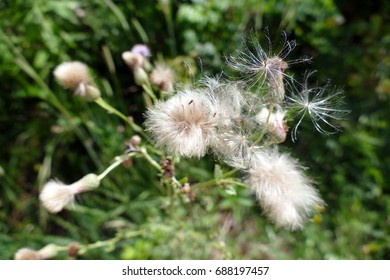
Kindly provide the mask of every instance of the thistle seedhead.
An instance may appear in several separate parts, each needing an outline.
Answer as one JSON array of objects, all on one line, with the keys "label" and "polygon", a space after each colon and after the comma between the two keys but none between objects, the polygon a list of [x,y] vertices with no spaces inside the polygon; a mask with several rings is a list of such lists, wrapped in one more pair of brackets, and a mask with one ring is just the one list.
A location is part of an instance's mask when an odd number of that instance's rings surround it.
[{"label": "thistle seedhead", "polygon": [[73,201],[76,194],[92,190],[98,187],[100,183],[100,181],[97,175],[92,173],[85,176],[76,182],[70,185],[67,185],[60,181],[56,180],[51,180],[45,184],[40,194],[40,199],[44,206],[49,212],[54,213],[60,212],[62,209]]},{"label": "thistle seedhead", "polygon": [[227,62],[228,66],[242,75],[242,77],[248,84],[250,88],[254,88],[256,91],[260,92],[264,91],[264,85],[267,85],[267,96],[271,102],[279,104],[283,101],[285,93],[285,81],[289,82],[293,78],[285,73],[285,69],[290,65],[306,61],[309,59],[291,60],[287,61],[286,58],[289,54],[296,46],[295,41],[288,41],[285,33],[282,34],[284,40],[281,50],[278,54],[273,54],[272,49],[272,44],[269,42],[269,52],[264,51],[257,39],[252,38],[250,46],[244,45],[243,50],[236,51],[236,55],[227,57]]},{"label": "thistle seedhead", "polygon": [[253,158],[252,166],[248,171],[247,183],[255,193],[261,205],[269,217],[278,225],[292,230],[296,230],[302,228],[309,215],[314,211],[316,206],[324,204],[317,191],[313,186],[312,181],[307,178],[298,162],[287,154],[281,154],[275,149],[270,150],[260,151]]},{"label": "thistle seedhead", "polygon": [[215,132],[214,128],[215,124],[215,108],[209,98],[200,90],[185,90],[178,93],[167,101],[158,103],[146,113],[146,119],[145,124],[153,139],[155,140],[156,146],[164,148],[169,152],[179,156],[196,157],[201,157],[205,155]]},{"label": "thistle seedhead", "polygon": [[56,67],[53,73],[56,79],[59,83],[62,86],[66,89],[77,90],[80,84],[89,84],[91,81],[89,74],[87,65],[81,62],[77,61],[72,61],[70,62],[66,62],[62,63]]}]

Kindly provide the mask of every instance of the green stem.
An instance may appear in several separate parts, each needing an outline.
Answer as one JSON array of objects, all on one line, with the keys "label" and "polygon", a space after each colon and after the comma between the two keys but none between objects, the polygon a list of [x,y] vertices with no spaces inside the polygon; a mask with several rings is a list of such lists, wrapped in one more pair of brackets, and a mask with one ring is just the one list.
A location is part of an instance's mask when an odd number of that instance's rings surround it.
[{"label": "green stem", "polygon": [[199,183],[192,187],[193,188],[202,188],[211,186],[216,185],[220,182],[221,182],[225,179],[224,178],[232,177],[231,176],[236,174],[238,171],[238,169],[233,169],[223,174],[222,178],[218,180],[214,178],[204,182]]},{"label": "green stem", "polygon": [[114,162],[108,167],[99,175],[98,176],[98,180],[100,181],[106,176],[114,169],[130,158],[136,154],[134,153],[130,153],[125,155],[116,157]]},{"label": "green stem", "polygon": [[152,166],[156,168],[159,172],[162,172],[163,171],[159,163],[156,162],[148,153],[145,147],[141,147],[139,151],[143,154],[146,159],[150,162]]},{"label": "green stem", "polygon": [[110,239],[102,241],[97,241],[97,242],[86,245],[81,245],[79,248],[78,252],[79,256],[84,254],[90,250],[103,247],[113,247],[117,244],[116,243],[122,240],[142,235],[145,232],[141,231],[130,231],[132,232],[123,233],[119,233],[114,237]]},{"label": "green stem", "polygon": [[145,82],[142,86],[142,87],[144,90],[148,95],[149,96],[151,97],[154,103],[159,100],[157,98],[156,96],[151,88],[150,84],[145,84]]},{"label": "green stem", "polygon": [[103,99],[100,97],[94,101],[94,102],[101,107],[110,113],[114,114],[120,118],[124,121],[136,132],[142,134],[142,136],[146,136],[145,135],[143,131],[142,128],[135,124],[134,121],[127,117],[115,108],[109,104]]}]

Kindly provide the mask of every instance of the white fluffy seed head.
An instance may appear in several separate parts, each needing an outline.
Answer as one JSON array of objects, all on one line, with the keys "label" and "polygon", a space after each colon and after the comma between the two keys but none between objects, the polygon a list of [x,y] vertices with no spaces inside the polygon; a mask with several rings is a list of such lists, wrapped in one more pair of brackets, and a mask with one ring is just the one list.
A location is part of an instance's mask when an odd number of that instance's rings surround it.
[{"label": "white fluffy seed head", "polygon": [[52,213],[56,213],[60,211],[67,205],[73,201],[75,195],[84,192],[92,190],[98,187],[100,183],[99,177],[95,174],[90,173],[86,175],[71,185],[67,185],[60,181],[56,180],[51,180],[45,184],[40,194],[40,199],[44,206],[48,211]]},{"label": "white fluffy seed head", "polygon": [[238,131],[229,130],[221,134],[217,134],[212,144],[212,149],[215,155],[222,160],[227,164],[235,168],[242,169],[246,169],[250,164],[253,151],[253,146],[249,139],[247,135]]},{"label": "white fluffy seed head", "polygon": [[45,184],[40,194],[40,199],[44,206],[49,212],[53,213],[57,213],[61,211],[66,205],[73,201],[75,193],[73,188],[69,185],[64,184],[60,181],[55,180],[51,180]]},{"label": "white fluffy seed head", "polygon": [[40,260],[41,258],[39,252],[29,248],[21,248],[16,252],[14,256],[14,260]]},{"label": "white fluffy seed head", "polygon": [[174,72],[171,68],[166,65],[160,64],[158,64],[153,70],[150,75],[150,78],[151,84],[157,87],[161,90],[167,92],[172,92],[173,90],[174,76]]},{"label": "white fluffy seed head", "polygon": [[44,247],[38,251],[28,248],[22,248],[18,250],[15,254],[14,259],[17,260],[42,260],[49,259],[55,257],[58,253],[58,246],[57,246],[53,244],[49,244]]},{"label": "white fluffy seed head", "polygon": [[226,127],[231,126],[233,121],[241,118],[241,114],[242,110],[245,105],[245,100],[242,88],[238,83],[229,83],[223,82],[217,78],[205,78],[201,83],[205,91],[213,103],[215,107],[216,119],[218,123],[218,127]]},{"label": "white fluffy seed head", "polygon": [[262,152],[258,152],[253,159],[252,166],[249,170],[247,182],[254,192],[259,200],[261,205],[270,218],[278,225],[293,230],[301,229],[308,217],[316,206],[322,206],[324,203],[318,194],[318,191],[312,186],[312,182],[307,178],[298,162],[286,154],[281,154],[275,149]]},{"label": "white fluffy seed head", "polygon": [[88,84],[92,81],[88,72],[88,67],[84,63],[77,61],[72,61],[70,62],[66,62],[62,63],[56,67],[54,71],[54,75],[57,81],[66,89],[76,90],[80,84]]},{"label": "white fluffy seed head", "polygon": [[145,124],[148,130],[155,142],[157,147],[165,148],[167,151],[176,155],[191,157],[200,157],[204,156],[214,135],[215,117],[215,110],[211,101],[206,94],[201,91],[195,90],[184,90],[166,101],[158,103],[147,112]]}]

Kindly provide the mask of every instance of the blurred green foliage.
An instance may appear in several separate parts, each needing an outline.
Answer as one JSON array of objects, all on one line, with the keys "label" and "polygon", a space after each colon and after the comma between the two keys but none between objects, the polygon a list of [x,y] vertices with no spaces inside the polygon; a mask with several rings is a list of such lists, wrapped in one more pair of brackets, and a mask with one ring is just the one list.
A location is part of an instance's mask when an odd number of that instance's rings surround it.
[{"label": "blurred green foliage", "polygon": [[[122,241],[114,247],[92,250],[82,257],[89,259],[312,259],[388,259],[390,255],[390,142],[389,114],[390,81],[390,3],[386,1],[245,0],[130,1],[98,0],[83,1],[3,0],[0,4],[0,95],[0,259],[10,259],[20,247],[40,248],[48,243],[65,244],[74,241],[85,244],[112,238],[116,231],[141,231],[142,235]],[[66,182],[73,182],[89,172],[102,171],[114,156],[123,152],[126,140],[133,134],[120,120],[64,91],[54,81],[52,74],[54,67],[65,60],[83,60],[93,69],[96,82],[109,102],[141,124],[144,110],[140,88],[134,85],[133,77],[121,59],[121,53],[137,43],[145,43],[151,48],[154,60],[164,59],[177,69],[180,82],[193,80],[184,61],[198,61],[193,66],[198,73],[215,74],[224,68],[224,56],[240,47],[242,37],[250,33],[263,32],[265,27],[271,40],[278,43],[282,29],[300,44],[291,57],[312,56],[314,62],[306,67],[317,69],[319,80],[331,79],[333,84],[343,87],[351,114],[343,123],[344,132],[326,138],[313,132],[309,125],[302,129],[297,143],[287,143],[286,148],[309,167],[309,173],[316,181],[327,206],[321,217],[317,215],[301,232],[288,232],[276,228],[268,222],[248,190],[233,183],[224,188],[216,187],[197,190],[195,201],[159,183],[157,175],[144,159],[136,159],[112,173],[97,191],[80,196],[73,211],[64,211],[57,215],[51,215],[41,208],[38,199],[39,190],[47,179],[56,177]],[[178,178],[187,177],[191,183],[206,181],[218,175],[219,168],[210,157],[203,160],[183,160],[176,166]],[[294,72],[302,76],[305,69],[297,67]]]}]

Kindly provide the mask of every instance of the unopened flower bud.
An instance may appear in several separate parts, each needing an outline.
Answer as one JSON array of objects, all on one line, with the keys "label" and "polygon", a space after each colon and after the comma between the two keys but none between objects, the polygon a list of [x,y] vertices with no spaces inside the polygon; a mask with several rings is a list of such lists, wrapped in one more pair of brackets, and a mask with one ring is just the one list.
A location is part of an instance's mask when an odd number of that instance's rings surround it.
[{"label": "unopened flower bud", "polygon": [[58,246],[57,246],[53,244],[49,244],[39,250],[39,253],[41,257],[41,259],[49,259],[55,257],[58,253]]},{"label": "unopened flower bud", "polygon": [[287,123],[284,119],[285,114],[283,111],[279,110],[273,113],[269,114],[269,110],[267,108],[263,108],[256,116],[256,120],[262,125],[266,126],[268,132],[272,138],[276,143],[281,143],[285,141],[287,134],[288,129],[287,124]]},{"label": "unopened flower bud", "polygon": [[85,84],[86,83],[81,83],[78,87],[75,92],[76,95],[78,95],[87,101],[91,102],[96,100],[96,99],[100,98],[101,94],[99,89],[91,85]]},{"label": "unopened flower bud", "polygon": [[89,191],[97,188],[100,184],[100,179],[99,181],[98,175],[91,173],[86,175],[76,182],[71,185],[74,190],[78,193]]},{"label": "unopened flower bud", "polygon": [[144,84],[148,84],[149,80],[148,76],[144,69],[140,67],[138,67],[133,69],[134,79],[136,84],[142,86]]},{"label": "unopened flower bud", "polygon": [[129,143],[130,141],[129,145],[130,144],[134,147],[138,147],[141,143],[142,142],[142,138],[138,135],[134,135],[130,138]]}]

